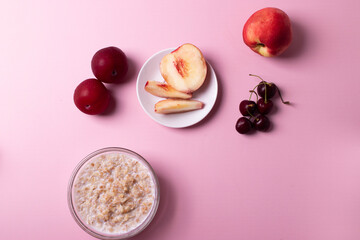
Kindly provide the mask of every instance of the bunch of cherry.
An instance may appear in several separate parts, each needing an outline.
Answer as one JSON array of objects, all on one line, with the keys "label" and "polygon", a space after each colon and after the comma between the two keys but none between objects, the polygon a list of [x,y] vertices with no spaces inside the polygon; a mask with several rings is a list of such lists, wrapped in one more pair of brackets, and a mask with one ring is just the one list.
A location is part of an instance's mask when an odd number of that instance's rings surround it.
[{"label": "bunch of cherry", "polygon": [[[257,77],[262,80],[258,85],[255,86],[253,90],[250,90],[250,95],[249,100],[244,100],[240,103],[239,108],[240,112],[244,116],[239,118],[237,122],[235,127],[238,132],[242,134],[246,134],[253,128],[259,131],[267,131],[270,127],[270,121],[266,114],[270,113],[273,107],[273,103],[271,99],[277,92],[283,104],[289,104],[289,101],[284,101],[281,95],[280,91],[274,83],[269,83],[265,81],[260,77],[256,75],[250,74],[248,75],[252,76]],[[257,103],[251,100],[252,94],[255,94],[257,99]],[[254,90],[257,89],[257,91]]]}]

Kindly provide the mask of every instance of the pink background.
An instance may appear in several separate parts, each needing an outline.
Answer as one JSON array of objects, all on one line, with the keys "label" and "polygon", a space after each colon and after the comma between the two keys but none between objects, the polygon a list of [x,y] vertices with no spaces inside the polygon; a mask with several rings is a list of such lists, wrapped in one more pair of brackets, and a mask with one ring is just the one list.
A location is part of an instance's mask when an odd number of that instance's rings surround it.
[{"label": "pink background", "polygon": [[[116,146],[132,149],[145,157],[153,166],[159,177],[161,185],[161,203],[157,216],[149,227],[134,239],[174,239],[319,240],[360,240],[360,110],[358,105],[360,88],[359,74],[360,40],[360,2],[356,0],[334,1],[271,1],[245,1],[229,0],[215,1],[199,0],[167,1],[163,0],[141,1],[68,1],[14,1],[0,2],[0,74],[1,78],[0,97],[0,239],[94,239],[79,228],[69,213],[66,196],[68,180],[76,164],[89,153],[103,147]],[[198,46],[217,73],[220,87],[218,100],[211,114],[198,125],[183,129],[170,129],[156,123],[146,115],[138,102],[135,89],[137,73],[148,58],[160,50],[181,45],[189,41]],[[74,89],[81,81],[91,77],[90,61],[96,50],[113,45],[121,48],[128,56],[131,67],[128,79],[124,84],[108,86],[117,100],[107,115],[89,116],[82,113],[75,107],[72,99]],[[294,42],[283,57],[268,59],[254,53],[242,42],[242,27],[249,16],[257,10],[269,6],[279,7],[287,12],[293,22]],[[257,133],[249,136],[239,135],[233,126],[240,115],[237,104],[248,97],[248,92],[258,81],[248,73],[260,74],[265,80],[275,82],[283,91],[284,98],[292,102],[292,106],[285,106],[276,98],[277,111],[270,116],[274,126],[270,133]]]}]

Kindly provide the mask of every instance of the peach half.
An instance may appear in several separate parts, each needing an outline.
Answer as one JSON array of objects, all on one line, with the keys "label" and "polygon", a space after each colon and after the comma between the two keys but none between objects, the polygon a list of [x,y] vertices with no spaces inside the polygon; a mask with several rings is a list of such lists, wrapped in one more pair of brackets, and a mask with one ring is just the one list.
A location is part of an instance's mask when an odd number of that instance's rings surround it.
[{"label": "peach half", "polygon": [[182,45],[170,53],[164,56],[160,64],[160,70],[161,74],[167,83],[175,89],[181,92],[187,93],[191,93],[195,91],[200,88],[203,84],[206,78],[207,71],[207,67],[206,62],[200,50],[195,46],[191,44],[187,43]]}]

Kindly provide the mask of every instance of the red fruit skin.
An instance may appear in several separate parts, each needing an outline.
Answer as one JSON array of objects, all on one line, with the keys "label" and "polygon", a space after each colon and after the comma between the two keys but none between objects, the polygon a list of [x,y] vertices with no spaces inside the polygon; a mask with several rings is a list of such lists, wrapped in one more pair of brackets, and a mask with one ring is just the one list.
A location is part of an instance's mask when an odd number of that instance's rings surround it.
[{"label": "red fruit skin", "polygon": [[265,104],[265,100],[264,98],[260,98],[257,102],[257,108],[260,113],[264,115],[270,113],[273,107],[273,102],[269,99],[268,98],[266,103]]},{"label": "red fruit skin", "polygon": [[260,115],[255,118],[254,123],[255,129],[259,130],[260,131],[265,132],[269,130],[271,124],[269,119],[265,116],[264,115]]},{"label": "red fruit skin", "polygon": [[255,52],[261,55],[268,57],[277,56],[284,52],[289,46],[292,40],[292,29],[290,20],[287,14],[283,11],[277,8],[268,7],[257,11],[252,15],[250,17],[245,24],[243,30],[243,39],[245,44],[249,47]]},{"label": "red fruit skin", "polygon": [[104,112],[107,108],[109,104],[110,100],[110,93],[106,88],[103,83],[96,79],[91,79],[85,80],[78,85],[74,92],[74,97],[73,95],[74,102],[77,108],[85,114],[94,115],[100,114]]},{"label": "red fruit skin", "polygon": [[123,51],[116,47],[108,47],[98,50],[93,57],[91,62],[91,66],[93,73],[97,79],[105,83],[112,83],[121,82],[125,77],[128,71],[128,63],[126,55]]}]

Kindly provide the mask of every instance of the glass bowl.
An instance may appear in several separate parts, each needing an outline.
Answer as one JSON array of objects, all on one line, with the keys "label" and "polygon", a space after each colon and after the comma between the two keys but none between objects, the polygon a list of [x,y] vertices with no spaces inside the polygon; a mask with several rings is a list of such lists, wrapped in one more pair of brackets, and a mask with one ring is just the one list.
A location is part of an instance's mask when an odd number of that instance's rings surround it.
[{"label": "glass bowl", "polygon": [[[136,153],[130,150],[124,148],[116,147],[110,147],[98,150],[92,153],[87,156],[77,165],[72,174],[69,182],[68,189],[68,205],[71,213],[73,217],[79,226],[86,232],[94,237],[101,239],[108,240],[110,239],[117,240],[129,238],[136,235],[146,228],[150,223],[154,217],[158,208],[160,200],[160,189],[158,180],[154,171],[151,166],[143,157]],[[110,154],[119,154],[119,156],[125,156],[129,159],[134,160],[139,163],[145,168],[151,179],[153,190],[154,195],[154,199],[150,209],[145,217],[140,222],[136,223],[137,225],[128,231],[116,232],[112,233],[104,231],[97,229],[86,222],[83,218],[79,212],[75,198],[76,193],[74,189],[78,177],[87,166],[87,165],[97,161],[103,161],[97,159],[101,158],[105,158],[108,154],[110,157]],[[119,228],[121,225],[119,223]]]}]

